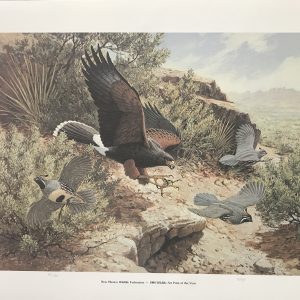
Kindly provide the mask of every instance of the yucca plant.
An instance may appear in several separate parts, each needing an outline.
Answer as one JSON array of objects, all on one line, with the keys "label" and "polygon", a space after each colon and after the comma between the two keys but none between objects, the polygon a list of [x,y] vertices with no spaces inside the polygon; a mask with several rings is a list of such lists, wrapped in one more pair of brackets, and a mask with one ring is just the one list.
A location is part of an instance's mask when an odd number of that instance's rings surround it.
[{"label": "yucca plant", "polygon": [[19,63],[14,57],[10,56],[9,69],[6,78],[0,76],[0,81],[4,84],[0,89],[0,116],[4,116],[9,122],[13,122],[21,125],[27,127],[34,125],[41,129],[44,127],[44,123],[46,119],[45,114],[48,110],[50,99],[54,99],[57,94],[57,90],[55,84],[55,80],[56,70],[55,66],[51,69],[32,61],[25,57],[23,63]]}]

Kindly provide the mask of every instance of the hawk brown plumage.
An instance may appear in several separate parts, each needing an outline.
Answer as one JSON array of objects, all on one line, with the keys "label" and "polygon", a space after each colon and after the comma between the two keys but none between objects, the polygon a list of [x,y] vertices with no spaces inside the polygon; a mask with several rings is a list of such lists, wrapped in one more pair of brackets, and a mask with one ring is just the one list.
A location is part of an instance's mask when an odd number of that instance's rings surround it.
[{"label": "hawk brown plumage", "polygon": [[180,144],[180,136],[179,132],[170,121],[166,119],[156,107],[149,104],[143,106],[138,93],[119,72],[112,62],[108,53],[106,59],[98,45],[97,53],[91,46],[91,55],[85,50],[85,58],[82,58],[83,70],[87,85],[98,111],[100,133],[90,126],[74,121],[66,121],[57,126],[54,132],[55,135],[62,131],[70,138],[82,143],[94,145],[96,150],[108,157],[124,165],[125,170],[125,174],[134,179],[140,179],[144,180],[148,175],[146,169],[147,167],[164,166],[174,167],[174,158],[166,151],[169,149]]}]

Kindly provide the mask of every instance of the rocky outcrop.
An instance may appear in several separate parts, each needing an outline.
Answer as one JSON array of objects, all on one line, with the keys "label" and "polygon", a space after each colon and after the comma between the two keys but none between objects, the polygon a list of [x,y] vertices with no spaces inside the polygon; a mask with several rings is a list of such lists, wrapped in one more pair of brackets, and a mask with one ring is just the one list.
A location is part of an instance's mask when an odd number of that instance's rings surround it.
[{"label": "rocky outcrop", "polygon": [[188,212],[186,216],[190,218],[185,220],[179,217],[175,218],[169,217],[155,225],[147,227],[145,231],[143,231],[141,235],[136,238],[137,251],[138,259],[138,263],[140,266],[144,266],[148,259],[152,257],[156,253],[165,245],[167,245],[171,240],[180,239],[190,236],[196,233],[202,232],[205,226],[205,218],[200,218]]},{"label": "rocky outcrop", "polygon": [[221,106],[215,103],[211,103],[208,101],[201,100],[203,101],[211,107],[215,115],[218,119],[224,120],[233,124],[234,124],[235,130],[237,130],[241,125],[246,124],[251,124],[251,125],[254,129],[256,135],[254,145],[256,147],[259,141],[261,135],[261,131],[256,127],[256,124],[251,121],[249,114],[242,112],[239,111],[235,109],[226,107],[225,106]]},{"label": "rocky outcrop", "polygon": [[[224,94],[214,80],[208,80],[195,75],[194,78],[195,78],[194,82],[197,88],[196,94],[199,98],[199,101],[203,102],[211,107],[213,111],[217,118],[234,124],[235,130],[239,128],[242,124],[251,124],[255,131],[256,135],[255,142],[255,147],[259,141],[259,139],[261,134],[260,130],[256,128],[256,124],[252,122],[248,114],[237,110],[233,103],[229,101],[225,93]],[[160,69],[157,75],[164,82],[168,82],[173,84],[177,84],[185,74],[185,72],[175,70],[165,69]]]},{"label": "rocky outcrop", "polygon": [[[194,83],[197,89],[196,94],[207,98],[212,98],[216,100],[223,101],[228,101],[226,94],[221,91],[220,87],[216,84],[215,80],[209,80],[202,78],[198,76],[194,76]],[[173,84],[177,84],[184,75],[184,73],[185,72],[166,69],[160,69],[157,74],[160,79],[164,82],[172,83]]]},{"label": "rocky outcrop", "polygon": [[[107,213],[115,219],[116,223],[107,229],[105,236],[109,237],[109,240],[103,243],[103,232],[93,231],[87,234],[82,246],[86,248],[86,242],[90,248],[88,254],[82,257],[77,257],[75,265],[69,265],[65,270],[72,271],[99,271],[103,272],[107,271],[120,272],[147,272],[145,266],[147,261],[170,243],[176,243],[188,238],[191,242],[186,244],[186,248],[199,241],[194,237],[200,237],[206,224],[206,219],[190,212],[183,204],[177,201],[177,189],[171,188],[165,192],[163,197],[154,185],[148,185],[144,186],[126,177],[123,176],[122,183],[117,189],[116,196],[107,207]],[[120,165],[115,164],[111,167],[115,170],[112,178],[122,176],[123,169]],[[151,169],[152,174],[155,170]]]}]

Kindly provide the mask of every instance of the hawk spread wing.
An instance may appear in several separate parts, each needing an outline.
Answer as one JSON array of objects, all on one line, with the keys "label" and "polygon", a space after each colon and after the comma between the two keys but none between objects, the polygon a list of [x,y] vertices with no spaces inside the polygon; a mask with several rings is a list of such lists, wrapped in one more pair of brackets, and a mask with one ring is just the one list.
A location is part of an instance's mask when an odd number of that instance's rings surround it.
[{"label": "hawk spread wing", "polygon": [[91,172],[92,168],[92,162],[90,158],[88,157],[82,157],[78,156],[80,157],[74,157],[71,161],[66,164],[65,165],[61,173],[59,180],[60,182],[65,184],[69,187],[75,191],[76,191],[89,172]]},{"label": "hawk spread wing", "polygon": [[105,59],[98,44],[97,54],[92,46],[91,51],[92,57],[85,51],[85,59],[82,58],[83,67],[83,72],[86,78],[87,85],[95,104],[98,108],[100,133],[103,144],[107,147],[130,143],[142,143],[148,145],[146,137],[145,128],[143,108],[137,92],[124,78],[117,70],[113,64],[108,53]]},{"label": "hawk spread wing", "polygon": [[181,141],[179,132],[171,122],[163,116],[156,106],[152,106],[149,102],[143,107],[145,118],[146,132],[147,136],[151,138],[155,141],[164,149],[180,144]]}]

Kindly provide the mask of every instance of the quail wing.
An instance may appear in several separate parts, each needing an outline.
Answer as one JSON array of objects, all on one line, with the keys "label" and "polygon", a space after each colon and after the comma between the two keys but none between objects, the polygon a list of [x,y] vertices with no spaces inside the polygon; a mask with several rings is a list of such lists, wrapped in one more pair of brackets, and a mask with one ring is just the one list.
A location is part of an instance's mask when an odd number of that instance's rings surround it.
[{"label": "quail wing", "polygon": [[84,201],[82,202],[74,202],[70,201],[67,205],[68,209],[71,214],[75,214],[87,211],[92,209],[93,208],[96,201],[96,196],[94,191],[92,190],[84,190],[77,192],[78,196]]},{"label": "quail wing", "polygon": [[85,156],[81,156],[77,157],[74,157],[71,161],[66,164],[65,165],[62,171],[60,176],[59,181],[65,184],[69,187],[75,191],[76,191],[89,172],[91,172],[92,168],[92,162],[90,158]]},{"label": "quail wing", "polygon": [[57,210],[61,208],[64,204],[62,203],[58,203],[51,201],[45,196],[43,196],[42,199],[36,202],[32,203],[26,217],[27,224],[31,227],[39,227],[41,226],[48,221],[52,213]]},{"label": "quail wing", "polygon": [[254,130],[252,126],[248,124],[246,124],[241,126],[238,130],[236,134],[236,138],[237,146],[235,157],[240,161],[246,161],[257,160],[257,155],[254,149],[255,134]]},{"label": "quail wing", "polygon": [[262,182],[251,182],[249,183],[248,183],[241,189],[239,193],[227,199],[225,202],[229,204],[233,204],[236,205],[236,204],[244,209],[257,203],[261,200],[262,200],[265,194],[265,188]]},{"label": "quail wing", "polygon": [[215,205],[208,206],[208,207],[203,209],[189,208],[190,211],[200,216],[211,218],[219,218],[224,215],[227,214],[231,214],[232,212],[230,209],[223,206],[221,205],[223,204],[213,204]]}]

